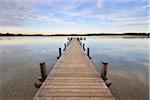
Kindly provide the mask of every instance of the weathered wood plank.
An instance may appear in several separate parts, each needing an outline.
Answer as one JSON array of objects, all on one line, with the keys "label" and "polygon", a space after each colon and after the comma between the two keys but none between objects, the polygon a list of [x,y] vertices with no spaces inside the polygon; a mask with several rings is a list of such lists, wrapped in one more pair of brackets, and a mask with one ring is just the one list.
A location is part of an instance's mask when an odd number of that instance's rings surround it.
[{"label": "weathered wood plank", "polygon": [[104,82],[100,77],[96,70],[95,70],[94,66],[87,56],[77,40],[78,39],[72,39],[71,43],[70,44],[57,62],[53,69],[52,70],[47,77],[45,81],[39,90],[34,98],[34,100],[114,100],[114,98],[113,96]]},{"label": "weathered wood plank", "polygon": [[55,92],[54,91],[52,92],[49,90],[51,89],[41,89],[37,96],[38,97],[43,97],[41,96],[49,97],[53,96],[51,97],[56,96],[65,96],[70,97],[74,96],[79,97],[86,97],[84,96],[89,97],[112,97],[112,95],[108,92],[98,92],[90,91],[92,92],[84,91],[85,92],[81,91],[83,92],[77,91],[78,92],[72,91],[70,91],[58,92],[59,91]]},{"label": "weathered wood plank", "polygon": [[110,97],[35,97],[34,100],[116,100],[114,98]]},{"label": "weathered wood plank", "polygon": [[108,89],[104,86],[106,84],[99,84],[97,85],[93,84],[95,85],[89,84],[91,85],[81,84],[46,84],[41,88],[53,88],[51,89],[56,88],[61,88],[59,89],[64,88],[70,88],[75,89],[73,88],[78,89],[99,89],[103,88],[106,89],[104,88]]},{"label": "weathered wood plank", "polygon": [[47,79],[47,82],[54,83],[63,83],[61,82],[68,83],[98,83],[102,82],[102,80],[96,79],[71,79],[67,78],[69,79]]},{"label": "weathered wood plank", "polygon": [[102,89],[96,88],[52,88],[48,87],[50,88],[42,87],[44,88],[41,88],[40,92],[45,91],[47,91],[47,93],[59,92],[63,93],[61,92],[65,93],[63,92],[70,92],[70,93],[74,92],[78,92],[82,93],[85,92],[83,93],[87,92],[89,93],[92,92],[100,92],[107,93],[108,91],[108,89],[106,88],[100,88]]}]

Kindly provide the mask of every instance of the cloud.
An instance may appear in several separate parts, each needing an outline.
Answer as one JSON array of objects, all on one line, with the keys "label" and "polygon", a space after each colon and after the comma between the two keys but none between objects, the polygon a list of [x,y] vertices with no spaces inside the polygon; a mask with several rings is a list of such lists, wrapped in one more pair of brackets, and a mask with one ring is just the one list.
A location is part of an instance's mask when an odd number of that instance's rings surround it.
[{"label": "cloud", "polygon": [[[133,2],[139,2],[138,0],[106,0],[106,2],[121,3],[125,3],[130,2],[128,3]],[[140,0],[140,2],[147,2],[149,1],[147,0]]]},{"label": "cloud", "polygon": [[115,23],[117,25],[121,25],[119,26],[123,25],[132,26],[143,25],[147,26],[147,27],[144,28],[147,28],[149,26],[147,25],[150,24],[148,20],[148,17],[130,17],[126,18],[117,18],[109,21],[113,23],[111,24]]},{"label": "cloud", "polygon": [[[16,26],[14,27],[22,26],[26,26],[27,21],[30,28],[30,22],[36,22],[36,24],[41,23],[39,22],[49,23],[54,26],[57,26],[62,25],[62,29],[64,27],[68,27],[69,29],[82,26],[86,28],[90,26],[97,27],[96,25],[99,24],[112,25],[112,26],[117,25],[147,25],[148,21],[147,17],[142,17],[148,15],[141,15],[139,14],[146,13],[147,13],[147,11],[150,6],[146,3],[148,1],[146,0],[139,0],[141,1],[135,0],[0,0],[0,11],[1,9],[0,16],[0,25],[1,27],[5,27]],[[133,3],[131,2],[135,2],[135,5],[133,5],[128,3]]]},{"label": "cloud", "polygon": [[29,2],[25,2],[30,0],[20,0],[22,1],[16,0],[0,0],[0,11],[1,9],[0,16],[0,26],[8,26],[6,25],[11,26],[20,26],[22,24],[24,20],[30,16],[31,18],[32,12],[31,5]]},{"label": "cloud", "polygon": [[58,19],[53,17],[54,16],[46,15],[42,15],[38,10],[36,5],[37,3],[41,3],[45,4],[47,3],[51,4],[52,2],[52,0],[50,0],[48,3],[47,0],[43,0],[36,2],[33,0],[34,1],[28,0],[0,0],[0,11],[1,9],[0,16],[0,25],[1,27],[14,26],[23,26],[26,21],[33,20],[49,22],[58,22]]},{"label": "cloud", "polygon": [[150,7],[148,4],[146,5],[144,5],[140,7],[139,6],[132,8],[132,11],[130,8],[118,9],[111,9],[109,12],[105,13],[101,13],[96,15],[92,17],[93,16],[89,16],[96,20],[107,22],[108,24],[119,25],[148,25],[149,21],[148,23],[148,16],[144,15],[139,15],[144,13],[145,13],[145,14],[149,12],[147,11]]},{"label": "cloud", "polygon": [[97,6],[98,8],[102,8],[103,6],[104,0],[97,0]]}]

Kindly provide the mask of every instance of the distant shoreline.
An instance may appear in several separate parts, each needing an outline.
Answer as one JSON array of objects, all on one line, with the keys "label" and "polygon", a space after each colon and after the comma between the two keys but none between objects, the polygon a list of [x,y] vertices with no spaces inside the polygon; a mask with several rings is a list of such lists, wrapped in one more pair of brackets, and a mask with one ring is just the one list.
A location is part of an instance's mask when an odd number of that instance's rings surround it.
[{"label": "distant shoreline", "polygon": [[149,37],[150,33],[127,33],[119,34],[105,33],[96,33],[82,34],[54,34],[50,35],[38,34],[19,34],[5,33],[0,33],[0,37],[3,36],[136,36]]}]

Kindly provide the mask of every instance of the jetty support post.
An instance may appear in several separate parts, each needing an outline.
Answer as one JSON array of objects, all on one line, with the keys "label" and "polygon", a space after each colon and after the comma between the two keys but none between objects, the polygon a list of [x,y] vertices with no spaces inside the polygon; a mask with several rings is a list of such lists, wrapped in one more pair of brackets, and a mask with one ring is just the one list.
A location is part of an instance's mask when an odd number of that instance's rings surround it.
[{"label": "jetty support post", "polygon": [[107,75],[107,71],[108,63],[106,62],[101,62],[101,71],[100,75],[103,80],[104,80],[106,85],[108,86],[106,87],[110,87],[111,86],[111,82],[112,81],[108,80]]},{"label": "jetty support post", "polygon": [[61,56],[63,54],[61,52],[61,48],[59,48],[59,56],[57,58],[58,60]]},{"label": "jetty support post", "polygon": [[68,40],[66,44],[68,47],[70,40],[70,38],[68,36]]},{"label": "jetty support post", "polygon": [[40,77],[35,81],[34,85],[36,88],[40,88],[43,83],[45,80],[47,76],[46,64],[47,63],[43,62],[41,63],[40,63],[41,77]]},{"label": "jetty support post", "polygon": [[82,46],[81,43],[82,45],[80,38],[78,36],[77,40],[78,40],[80,45]]},{"label": "jetty support post", "polygon": [[40,64],[40,68],[41,72],[42,82],[44,82],[44,80],[45,80],[47,76],[46,64],[47,63],[43,62],[41,63]]},{"label": "jetty support post", "polygon": [[68,40],[68,44],[71,42],[72,38],[69,38]]},{"label": "jetty support post", "polygon": [[68,46],[68,42],[67,40],[66,46]]},{"label": "jetty support post", "polygon": [[64,50],[63,48],[64,52],[67,46],[65,42],[64,46]]},{"label": "jetty support post", "polygon": [[106,78],[107,74],[107,69],[108,63],[106,62],[101,62],[101,71],[100,75],[101,73],[101,77],[105,82],[107,80],[107,76]]},{"label": "jetty support post", "polygon": [[83,50],[85,50],[85,43],[83,43]]},{"label": "jetty support post", "polygon": [[82,46],[82,41],[79,39],[80,46]]},{"label": "jetty support post", "polygon": [[72,38],[71,36],[70,41],[71,43]]},{"label": "jetty support post", "polygon": [[76,39],[79,41],[79,38]]},{"label": "jetty support post", "polygon": [[90,50],[91,49],[87,48],[87,55],[89,58],[90,59],[91,59],[90,54]]},{"label": "jetty support post", "polygon": [[107,87],[110,87],[112,83],[110,80],[106,80],[105,83]]},{"label": "jetty support post", "polygon": [[70,38],[69,43],[71,42],[72,38]]},{"label": "jetty support post", "polygon": [[68,40],[68,45],[70,41],[70,37]]}]

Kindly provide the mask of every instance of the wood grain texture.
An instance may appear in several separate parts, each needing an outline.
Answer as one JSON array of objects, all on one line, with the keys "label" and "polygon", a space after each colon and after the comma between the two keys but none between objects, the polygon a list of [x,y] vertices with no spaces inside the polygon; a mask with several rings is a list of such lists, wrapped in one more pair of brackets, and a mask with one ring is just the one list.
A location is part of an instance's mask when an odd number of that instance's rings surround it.
[{"label": "wood grain texture", "polygon": [[52,70],[49,74],[39,90],[36,94],[33,100],[115,100],[115,99],[110,91],[95,69],[95,67],[89,59],[77,40],[78,39],[73,38],[69,45],[66,49],[65,51],[57,62]]}]

